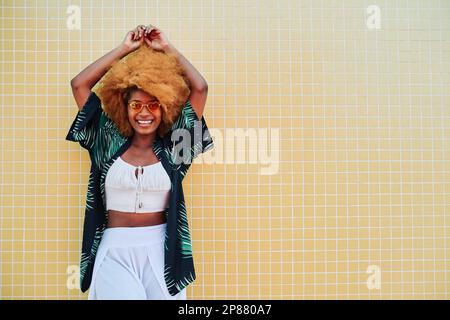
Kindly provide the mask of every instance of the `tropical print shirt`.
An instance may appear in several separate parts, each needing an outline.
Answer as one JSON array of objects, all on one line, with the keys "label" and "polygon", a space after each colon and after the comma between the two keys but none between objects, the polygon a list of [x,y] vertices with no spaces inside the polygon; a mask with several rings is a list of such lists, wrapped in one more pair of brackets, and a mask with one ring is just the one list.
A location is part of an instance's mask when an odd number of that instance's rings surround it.
[{"label": "tropical print shirt", "polygon": [[[165,237],[165,258],[164,277],[170,294],[174,295],[194,281],[196,277],[192,253],[192,248],[182,184],[184,178],[193,160],[201,153],[213,148],[214,144],[207,127],[204,117],[199,120],[188,99],[182,107],[182,111],[169,132],[163,138],[157,134],[152,147],[171,180],[171,188],[168,207],[165,211],[167,225]],[[97,250],[108,221],[108,213],[106,209],[105,192],[105,178],[108,170],[115,160],[125,152],[131,145],[131,139],[122,135],[115,124],[103,110],[101,100],[92,90],[86,103],[78,112],[66,136],[66,140],[78,142],[84,149],[88,150],[91,162],[86,201],[82,243],[80,265],[80,288],[83,293],[90,287],[93,269]]]}]

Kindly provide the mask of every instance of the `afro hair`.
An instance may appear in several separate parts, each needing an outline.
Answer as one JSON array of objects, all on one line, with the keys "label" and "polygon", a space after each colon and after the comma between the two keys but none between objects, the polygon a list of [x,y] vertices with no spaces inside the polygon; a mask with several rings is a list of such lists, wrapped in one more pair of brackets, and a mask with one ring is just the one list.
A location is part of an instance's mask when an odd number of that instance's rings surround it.
[{"label": "afro hair", "polygon": [[102,102],[104,111],[113,122],[117,125],[118,129],[125,137],[129,138],[134,134],[134,130],[129,122],[126,103],[126,99],[135,88],[143,90],[148,94],[157,98],[161,105],[162,119],[158,129],[158,133],[162,138],[168,132],[180,114],[183,106],[188,98],[190,93],[190,84],[184,72],[175,55],[161,51],[155,50],[146,46],[141,46],[140,48],[121,59],[114,62],[100,81],[97,93]]}]

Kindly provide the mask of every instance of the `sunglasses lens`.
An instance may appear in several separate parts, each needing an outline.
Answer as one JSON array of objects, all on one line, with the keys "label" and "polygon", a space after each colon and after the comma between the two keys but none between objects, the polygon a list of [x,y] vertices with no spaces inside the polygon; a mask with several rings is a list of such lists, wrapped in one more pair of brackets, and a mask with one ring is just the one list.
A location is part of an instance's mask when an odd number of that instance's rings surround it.
[{"label": "sunglasses lens", "polygon": [[133,102],[129,102],[131,103],[129,104],[132,109],[135,110],[140,110],[142,107],[142,103],[134,101],[131,101]]},{"label": "sunglasses lens", "polygon": [[154,111],[158,109],[159,107],[159,102],[157,101],[153,101],[155,102],[151,102],[149,105],[150,109]]}]

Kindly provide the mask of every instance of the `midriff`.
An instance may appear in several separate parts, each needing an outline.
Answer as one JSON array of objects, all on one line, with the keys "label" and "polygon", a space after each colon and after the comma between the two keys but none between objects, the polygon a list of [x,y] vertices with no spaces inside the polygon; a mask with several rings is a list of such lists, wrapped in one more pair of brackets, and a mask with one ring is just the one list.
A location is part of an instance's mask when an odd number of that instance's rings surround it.
[{"label": "midriff", "polygon": [[141,213],[129,212],[125,212],[112,210],[108,210],[109,217],[108,220],[107,228],[120,227],[140,227],[156,225],[161,224],[166,222],[166,220],[164,211],[158,212]]}]

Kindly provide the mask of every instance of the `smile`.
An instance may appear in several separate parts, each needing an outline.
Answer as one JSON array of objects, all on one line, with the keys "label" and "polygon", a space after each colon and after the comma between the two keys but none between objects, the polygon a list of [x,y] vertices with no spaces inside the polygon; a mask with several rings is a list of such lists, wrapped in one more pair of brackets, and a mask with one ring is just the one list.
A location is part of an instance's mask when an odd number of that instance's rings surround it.
[{"label": "smile", "polygon": [[152,124],[153,120],[141,121],[143,120],[137,120],[138,124],[141,126],[150,126],[148,125]]}]

